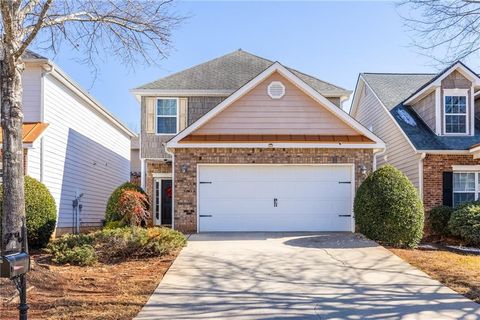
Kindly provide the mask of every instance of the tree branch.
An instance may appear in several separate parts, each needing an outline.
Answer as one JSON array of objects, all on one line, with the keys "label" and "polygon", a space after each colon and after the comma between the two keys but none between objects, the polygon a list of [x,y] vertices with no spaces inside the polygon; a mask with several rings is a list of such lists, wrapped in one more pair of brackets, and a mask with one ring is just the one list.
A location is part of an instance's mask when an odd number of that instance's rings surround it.
[{"label": "tree branch", "polygon": [[14,58],[19,58],[25,51],[34,39],[39,31],[44,25],[44,20],[46,16],[52,2],[52,0],[46,0],[38,17],[38,19],[36,23],[30,31],[29,34],[23,42],[21,46],[14,55],[16,57]]}]

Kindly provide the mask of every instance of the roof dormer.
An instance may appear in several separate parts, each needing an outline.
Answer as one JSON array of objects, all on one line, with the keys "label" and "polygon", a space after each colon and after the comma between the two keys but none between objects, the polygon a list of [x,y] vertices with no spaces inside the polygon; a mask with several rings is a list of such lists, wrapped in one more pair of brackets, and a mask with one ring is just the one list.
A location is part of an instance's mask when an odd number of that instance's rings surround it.
[{"label": "roof dormer", "polygon": [[474,96],[475,92],[480,86],[480,77],[461,62],[456,62],[433,78],[405,100],[404,105],[410,105],[415,111],[430,128],[434,132],[438,135],[453,136],[466,136],[474,135],[475,124]]}]

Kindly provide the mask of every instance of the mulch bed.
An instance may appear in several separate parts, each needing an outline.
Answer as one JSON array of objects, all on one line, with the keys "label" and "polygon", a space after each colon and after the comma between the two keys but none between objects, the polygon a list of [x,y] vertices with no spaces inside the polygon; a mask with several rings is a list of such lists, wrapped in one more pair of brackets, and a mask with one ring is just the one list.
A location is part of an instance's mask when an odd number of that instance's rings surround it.
[{"label": "mulch bed", "polygon": [[[114,319],[118,320],[131,319],[137,314],[155,289],[174,260],[177,254],[162,257],[133,260],[112,264],[98,264],[92,267],[62,266],[54,265],[49,259],[48,255],[37,253],[32,255],[32,270],[28,275],[28,287],[29,319],[100,319],[105,320]],[[11,281],[7,279],[0,279],[0,319],[18,319],[18,312],[16,308],[18,303],[17,291]]]},{"label": "mulch bed", "polygon": [[461,294],[474,301],[480,304],[480,255],[475,255],[465,254],[438,249],[430,250],[425,249],[419,250],[396,249],[390,248],[388,249],[412,265],[423,271],[433,278]]}]

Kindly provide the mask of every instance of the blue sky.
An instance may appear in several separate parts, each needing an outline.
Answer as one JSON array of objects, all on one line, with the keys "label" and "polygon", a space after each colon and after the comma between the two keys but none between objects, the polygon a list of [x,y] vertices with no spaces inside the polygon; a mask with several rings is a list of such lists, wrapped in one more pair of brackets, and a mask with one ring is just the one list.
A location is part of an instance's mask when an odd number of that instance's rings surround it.
[{"label": "blue sky", "polygon": [[98,72],[95,82],[90,67],[78,63],[77,52],[62,48],[54,58],[46,52],[39,52],[50,57],[75,80],[88,90],[109,110],[133,130],[139,132],[139,105],[130,93],[129,89],[241,48],[255,54],[281,63],[348,89],[354,89],[359,72],[423,72],[436,71],[439,67],[433,65],[433,61],[419,54],[409,45],[410,40],[394,4],[390,2],[263,2],[192,2],[177,2],[176,11],[192,16],[181,27],[174,31],[173,49],[169,58],[159,62],[159,66],[139,66],[133,71],[114,59],[98,65]]}]

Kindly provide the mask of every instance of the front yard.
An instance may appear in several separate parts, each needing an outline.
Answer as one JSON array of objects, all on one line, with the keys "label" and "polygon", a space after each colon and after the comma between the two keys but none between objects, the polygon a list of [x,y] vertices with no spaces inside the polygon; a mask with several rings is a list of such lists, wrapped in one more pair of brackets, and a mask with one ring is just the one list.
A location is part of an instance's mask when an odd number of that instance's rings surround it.
[{"label": "front yard", "polygon": [[[175,258],[177,253],[159,257],[138,259],[112,264],[105,264],[99,263],[90,267],[68,266],[57,266],[48,262],[48,256],[40,254],[34,255],[33,269],[29,274],[28,283],[30,288],[28,293],[29,315],[30,319],[119,319],[132,319],[140,310],[161,280]],[[10,299],[16,291],[10,280],[0,279],[0,298],[1,302],[0,311],[0,319],[18,319],[18,313],[16,309],[18,301]]]},{"label": "front yard", "polygon": [[480,304],[480,255],[466,255],[440,250],[414,250],[396,249],[390,248],[391,251],[412,265],[423,271],[433,278],[439,281],[457,292],[462,294]]}]

